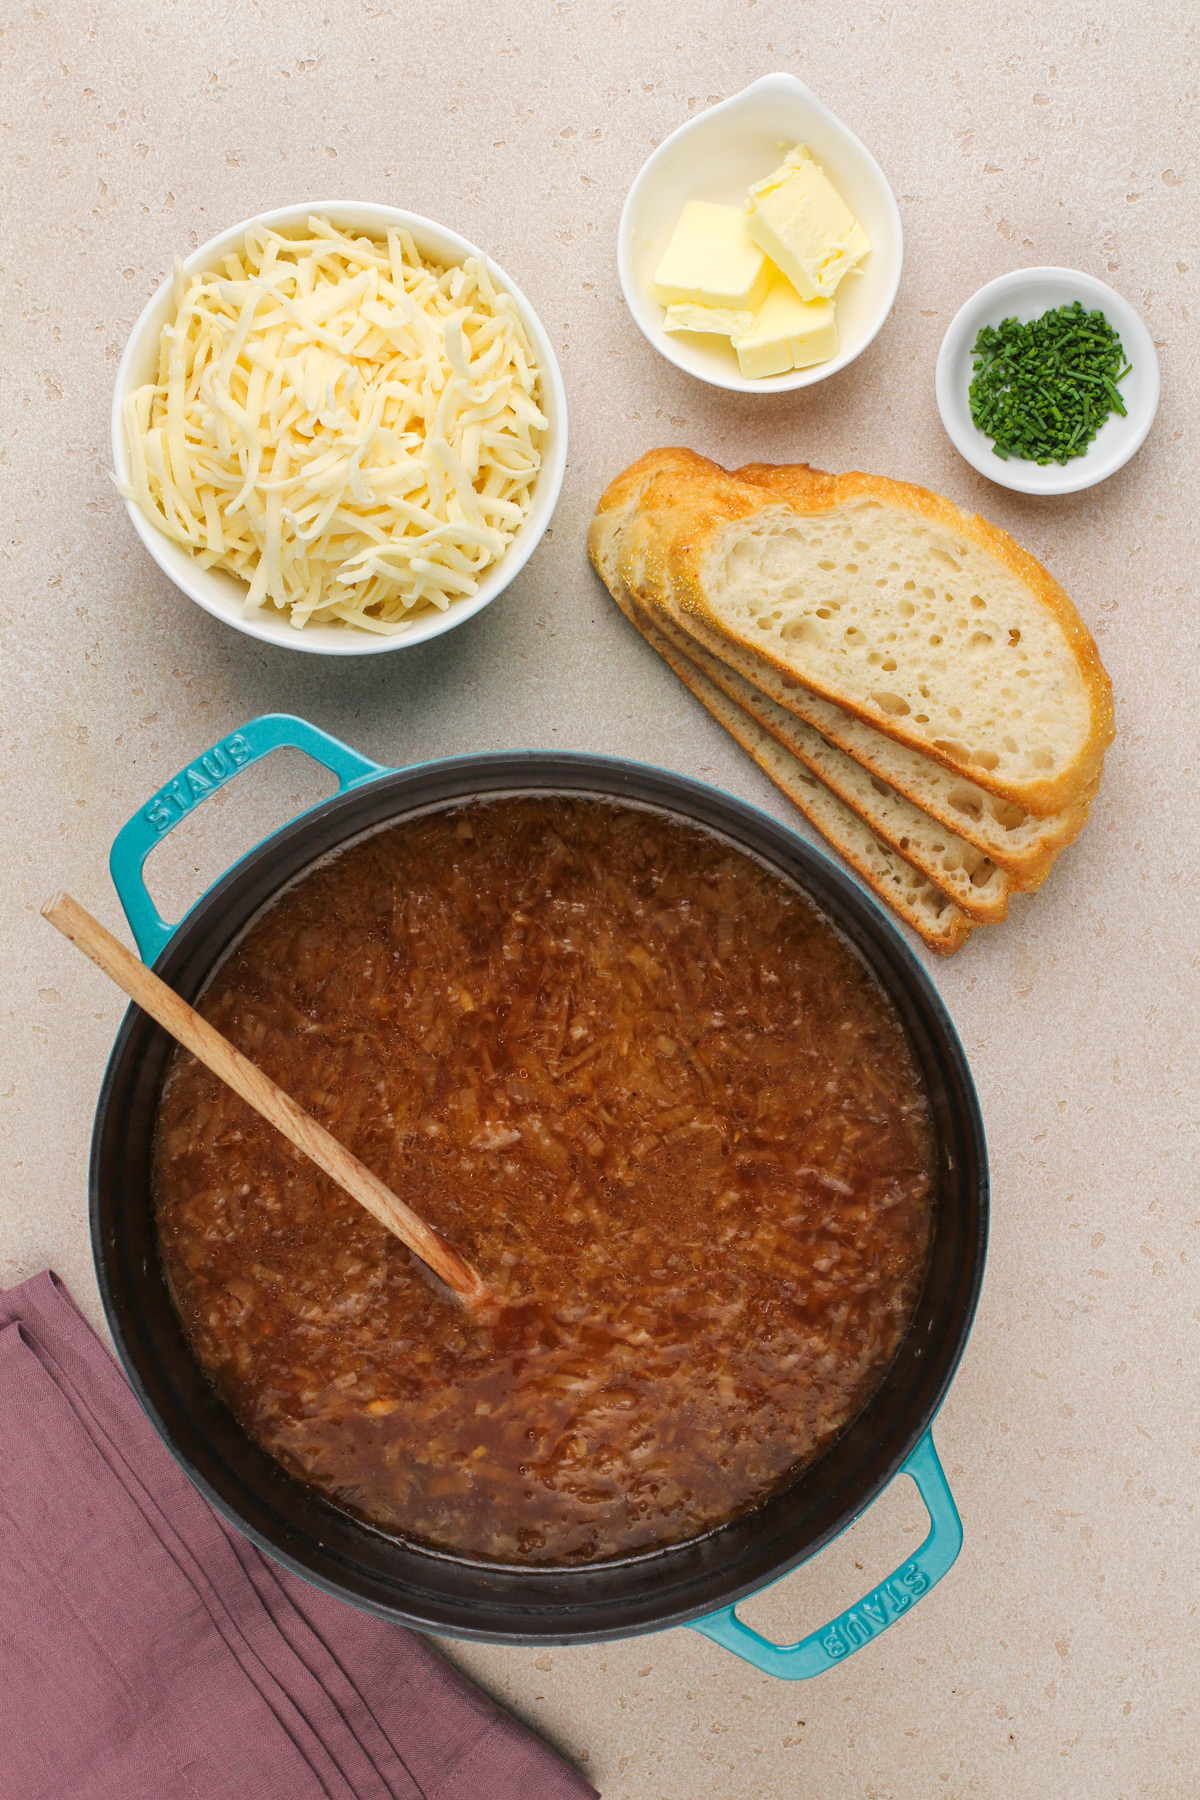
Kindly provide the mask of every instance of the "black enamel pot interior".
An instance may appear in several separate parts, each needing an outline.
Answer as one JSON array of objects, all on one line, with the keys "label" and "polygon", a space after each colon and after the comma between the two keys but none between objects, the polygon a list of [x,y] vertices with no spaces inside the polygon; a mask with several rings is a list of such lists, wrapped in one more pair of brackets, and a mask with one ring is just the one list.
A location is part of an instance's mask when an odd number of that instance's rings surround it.
[{"label": "black enamel pot interior", "polygon": [[950,1383],[969,1331],[982,1275],[988,1217],[986,1156],[978,1102],[960,1043],[923,969],[876,906],[830,862],[784,826],[719,791],[652,767],[586,755],[518,752],[460,758],[389,773],[306,813],[236,864],[182,922],[156,964],[158,974],[190,1001],[254,913],[310,863],[364,833],[416,811],[503,792],[595,794],[652,806],[720,832],[803,887],[860,951],[890,993],[904,1020],[932,1098],[940,1172],[929,1274],[910,1331],[872,1402],[825,1454],[767,1503],[697,1540],[590,1567],[528,1570],[464,1561],[387,1537],[339,1510],[287,1474],[241,1430],[195,1363],[168,1296],[157,1250],[149,1184],[152,1125],[171,1042],[139,1009],[126,1015],[110,1060],[98,1107],[91,1162],[91,1228],[103,1306],[124,1367],[152,1421],[191,1479],[231,1521],[276,1559],[318,1585],[385,1616],[449,1636],[521,1643],[569,1643],[629,1635],[696,1619],[761,1587],[808,1558],[872,1502],[926,1431]]}]

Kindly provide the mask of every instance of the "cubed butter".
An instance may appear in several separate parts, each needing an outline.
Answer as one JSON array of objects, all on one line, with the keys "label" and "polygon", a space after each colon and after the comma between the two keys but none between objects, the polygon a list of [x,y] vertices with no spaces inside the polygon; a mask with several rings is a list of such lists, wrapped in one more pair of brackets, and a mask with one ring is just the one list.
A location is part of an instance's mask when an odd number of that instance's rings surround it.
[{"label": "cubed butter", "polygon": [[662,329],[668,333],[689,332],[722,336],[732,339],[743,337],[751,332],[755,323],[754,311],[742,311],[685,303],[674,303],[668,306]]},{"label": "cubed butter", "polygon": [[776,273],[749,335],[734,339],[741,374],[749,379],[772,376],[826,361],[837,353],[839,345],[834,302],[828,298],[803,301],[786,278]]},{"label": "cubed butter", "polygon": [[653,280],[654,295],[661,305],[688,304],[738,311],[755,311],[767,288],[770,273],[766,255],[747,233],[747,214],[738,208],[690,200],[683,210]]},{"label": "cubed butter", "polygon": [[749,188],[745,226],[750,237],[789,279],[803,300],[832,296],[842,279],[871,251],[869,237],[805,145],[792,150],[773,174]]}]

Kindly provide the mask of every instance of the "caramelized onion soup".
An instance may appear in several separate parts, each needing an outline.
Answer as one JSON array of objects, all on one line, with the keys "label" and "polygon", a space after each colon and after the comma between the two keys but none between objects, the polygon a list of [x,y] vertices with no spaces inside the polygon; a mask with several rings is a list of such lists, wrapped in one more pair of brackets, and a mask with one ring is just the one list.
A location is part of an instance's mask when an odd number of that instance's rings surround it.
[{"label": "caramelized onion soup", "polygon": [[306,873],[269,907],[217,970],[199,1009],[476,1265],[498,1297],[486,1314],[470,1315],[387,1232],[186,1053],[175,1053],[155,1132],[153,1177],[161,1253],[175,1304],[199,1361],[244,1428],[295,1476],[380,1528],[462,1556],[539,1564],[598,1560],[692,1537],[757,1503],[821,1451],[872,1396],[909,1323],[922,1279],[931,1224],[933,1148],[927,1097],[893,1004],[863,962],[803,892],[723,839],[673,817],[602,800],[506,797],[427,814],[380,831]]}]

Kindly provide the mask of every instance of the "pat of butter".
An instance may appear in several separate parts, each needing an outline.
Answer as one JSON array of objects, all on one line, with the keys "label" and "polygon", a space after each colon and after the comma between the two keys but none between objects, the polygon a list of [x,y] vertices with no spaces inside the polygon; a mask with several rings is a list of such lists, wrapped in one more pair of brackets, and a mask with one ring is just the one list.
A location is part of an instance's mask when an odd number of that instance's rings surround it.
[{"label": "pat of butter", "polygon": [[853,270],[872,248],[868,236],[805,145],[797,146],[773,174],[749,188],[745,228],[750,236],[789,279],[803,300],[831,296],[844,276]]},{"label": "pat of butter", "polygon": [[755,313],[748,310],[742,311],[685,303],[675,303],[668,306],[662,329],[668,333],[687,332],[718,335],[734,339],[746,336],[754,329]]},{"label": "pat of butter", "polygon": [[738,311],[754,311],[765,293],[770,272],[764,251],[747,234],[745,213],[737,208],[692,200],[685,205],[653,280],[655,298],[665,307],[680,303]]},{"label": "pat of butter", "polygon": [[762,378],[817,364],[836,355],[839,345],[834,302],[828,298],[803,301],[787,279],[776,274],[748,336],[734,339],[741,374],[748,378]]}]

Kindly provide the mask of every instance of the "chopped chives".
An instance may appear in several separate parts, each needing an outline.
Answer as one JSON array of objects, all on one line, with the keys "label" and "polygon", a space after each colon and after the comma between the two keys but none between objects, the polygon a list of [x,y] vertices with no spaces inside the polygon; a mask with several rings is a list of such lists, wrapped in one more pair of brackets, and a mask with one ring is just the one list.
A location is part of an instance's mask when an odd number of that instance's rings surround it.
[{"label": "chopped chives", "polygon": [[1116,385],[1130,372],[1119,337],[1101,312],[1086,313],[1078,300],[1024,325],[1009,317],[998,327],[985,326],[979,333],[973,350],[974,376],[969,389],[973,423],[993,439],[993,452],[1003,460],[1016,456],[1045,465],[1052,461],[1060,465],[1083,454],[1111,412],[1126,416],[1126,407]]}]

